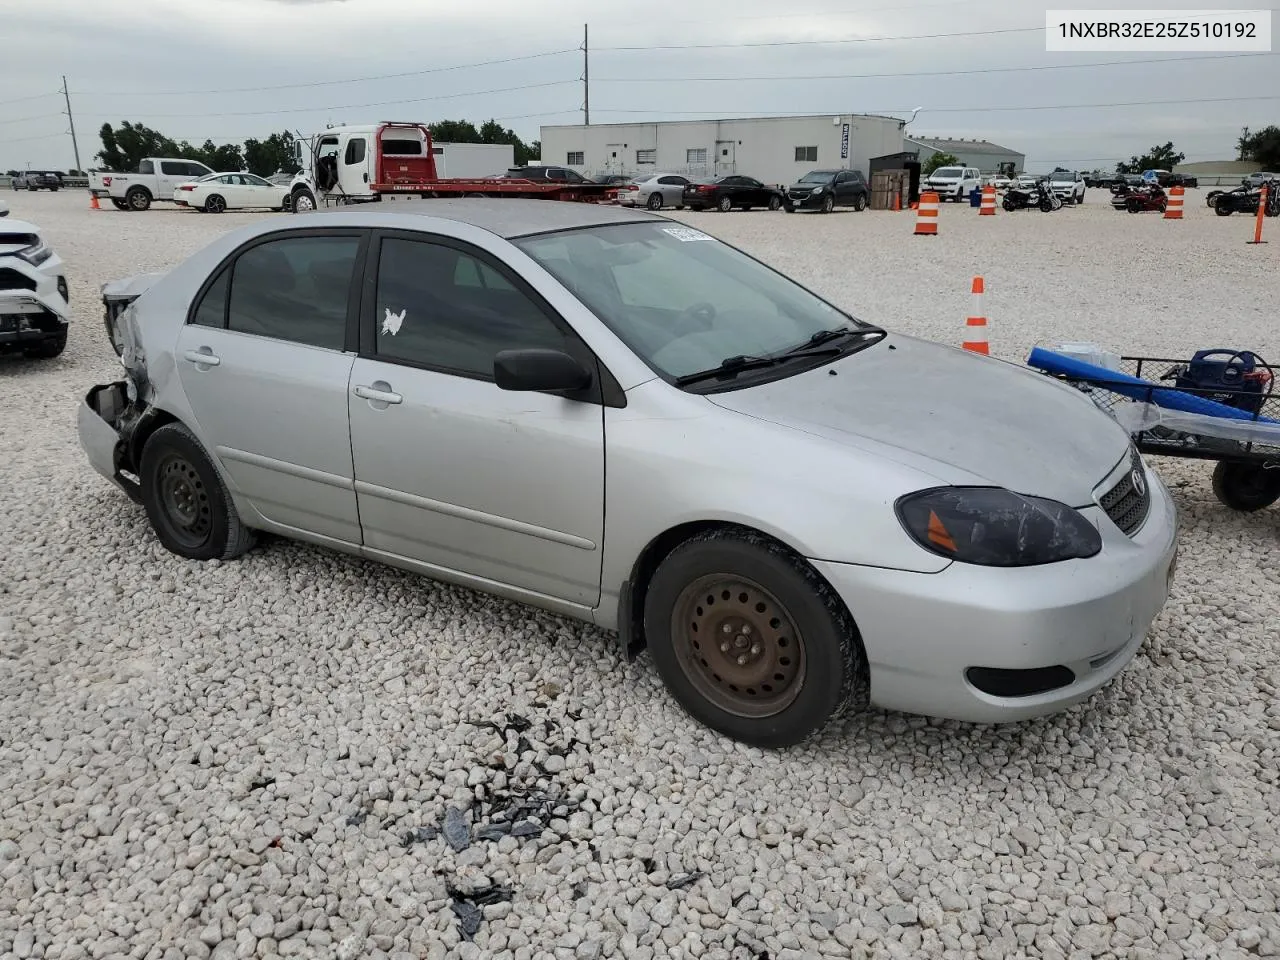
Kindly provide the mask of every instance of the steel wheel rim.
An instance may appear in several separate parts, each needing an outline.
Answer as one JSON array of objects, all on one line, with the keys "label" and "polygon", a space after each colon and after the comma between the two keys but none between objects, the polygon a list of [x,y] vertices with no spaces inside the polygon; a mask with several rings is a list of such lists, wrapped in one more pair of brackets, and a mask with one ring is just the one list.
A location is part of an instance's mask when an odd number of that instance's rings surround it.
[{"label": "steel wheel rim", "polygon": [[678,666],[702,698],[733,716],[756,719],[775,716],[792,705],[804,687],[807,665],[804,640],[785,607],[769,591],[747,578],[718,573],[697,578],[680,593],[673,610],[671,629]]},{"label": "steel wheel rim", "polygon": [[309,211],[314,209],[314,204],[311,198],[305,194],[300,194],[293,202],[294,211]]},{"label": "steel wheel rim", "polygon": [[187,547],[198,547],[208,539],[212,529],[212,512],[207,490],[194,466],[184,458],[176,454],[170,454],[163,459],[157,470],[160,504],[172,535]]}]

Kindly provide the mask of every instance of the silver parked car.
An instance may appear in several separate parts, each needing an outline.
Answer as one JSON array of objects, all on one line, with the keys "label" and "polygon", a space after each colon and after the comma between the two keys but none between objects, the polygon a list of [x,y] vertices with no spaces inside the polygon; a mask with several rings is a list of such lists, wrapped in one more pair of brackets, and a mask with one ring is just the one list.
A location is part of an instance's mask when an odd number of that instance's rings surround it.
[{"label": "silver parked car", "polygon": [[651,210],[659,210],[671,205],[679,209],[684,209],[683,196],[684,189],[692,180],[680,174],[657,173],[649,175],[638,176],[620,190],[617,198],[622,206],[645,207]]},{"label": "silver parked car", "polygon": [[231,558],[251,548],[257,530],[295,537],[546,608],[617,632],[626,651],[647,645],[668,688],[691,715],[732,737],[765,747],[796,743],[841,713],[867,684],[874,705],[965,721],[1009,721],[1054,711],[1096,692],[1131,659],[1166,598],[1175,556],[1176,513],[1167,491],[1116,423],[1079,392],[1019,366],[882,330],[853,318],[759,261],[700,231],[648,212],[585,204],[511,200],[434,200],[418,214],[347,208],[232,230],[153,283],[120,316],[126,379],[91,388],[79,408],[79,437],[92,465],[142,503],[160,542],[183,558]]}]

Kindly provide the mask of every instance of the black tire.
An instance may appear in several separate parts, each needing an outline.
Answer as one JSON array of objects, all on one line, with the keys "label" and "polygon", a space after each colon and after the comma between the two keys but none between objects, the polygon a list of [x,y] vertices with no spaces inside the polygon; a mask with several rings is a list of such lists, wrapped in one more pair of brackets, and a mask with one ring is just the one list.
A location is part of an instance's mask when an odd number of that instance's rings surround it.
[{"label": "black tire", "polygon": [[[847,709],[865,674],[865,661],[855,624],[834,591],[809,565],[778,544],[749,530],[717,529],[697,536],[675,548],[664,560],[648,585],[643,610],[645,633],[655,664],[670,692],[693,718],[729,737],[759,747],[775,748],[793,745],[809,737]],[[725,627],[734,635],[731,641],[723,638]],[[703,643],[707,636],[715,639],[713,646]],[[713,601],[703,601],[703,590]]]},{"label": "black tire", "polygon": [[866,193],[860,193],[856,195],[853,206],[855,212],[862,212],[866,210],[868,203]]},{"label": "black tire", "polygon": [[111,202],[116,209],[124,211],[129,211],[129,206],[124,201],[116,198],[110,198]]},{"label": "black tire", "polygon": [[204,212],[219,214],[225,212],[226,208],[226,201],[221,195],[215,194],[211,194],[206,200],[203,208]]},{"label": "black tire", "polygon": [[148,518],[162,545],[175,554],[195,560],[231,559],[246,552],[255,543],[255,533],[241,522],[222,478],[193,434],[182,423],[169,423],[157,429],[146,442],[141,458],[140,473],[142,499]]},{"label": "black tire", "polygon": [[654,190],[649,196],[646,202],[647,209],[654,211],[661,210],[663,206],[663,197],[660,191]]},{"label": "black tire", "polygon": [[1211,208],[1216,205],[1217,198],[1221,195],[1222,191],[1216,190],[1212,190],[1206,196],[1205,201],[1207,206]]},{"label": "black tire", "polygon": [[42,340],[25,348],[24,356],[31,359],[54,359],[64,351],[67,341],[68,332],[65,328],[53,337]]},{"label": "black tire", "polygon": [[1140,200],[1132,199],[1127,202],[1126,208],[1130,214],[1139,214],[1142,210],[1142,204]]},{"label": "black tire", "polygon": [[1226,203],[1215,202],[1213,208],[1216,215],[1225,217],[1226,216],[1230,216],[1233,212],[1230,202]]},{"label": "black tire", "polygon": [[316,203],[315,198],[311,191],[305,188],[299,188],[291,194],[291,201],[289,209],[291,213],[305,213],[314,211],[316,208]]},{"label": "black tire", "polygon": [[794,205],[786,205],[785,210],[788,214],[796,212],[796,209]]},{"label": "black tire", "polygon": [[721,212],[730,212],[733,206],[733,202],[730,196],[726,194],[720,197],[716,205],[717,210]]},{"label": "black tire", "polygon": [[1047,213],[1053,211],[1053,205],[1052,200],[1046,198],[1038,202],[1038,206],[1041,211]]},{"label": "black tire", "polygon": [[1213,491],[1218,500],[1230,509],[1242,512],[1253,512],[1266,508],[1280,498],[1280,469],[1266,469],[1260,465],[1222,461],[1216,465],[1212,478]]},{"label": "black tire", "polygon": [[783,206],[783,201],[781,197],[775,195],[770,197],[768,204],[768,209],[775,212]]},{"label": "black tire", "polygon": [[286,194],[282,199],[282,205],[278,209],[279,211],[292,213],[293,198],[293,194]]},{"label": "black tire", "polygon": [[1006,195],[1002,202],[1003,209],[1008,212],[1014,212],[1017,208],[1015,201]]},{"label": "black tire", "polygon": [[149,209],[152,199],[150,194],[144,187],[133,187],[128,190],[126,194],[125,201],[129,210],[136,212],[144,212]]},{"label": "black tire", "polygon": [[829,194],[824,197],[821,203],[820,210],[821,214],[829,214],[834,211],[835,203],[834,196]]}]

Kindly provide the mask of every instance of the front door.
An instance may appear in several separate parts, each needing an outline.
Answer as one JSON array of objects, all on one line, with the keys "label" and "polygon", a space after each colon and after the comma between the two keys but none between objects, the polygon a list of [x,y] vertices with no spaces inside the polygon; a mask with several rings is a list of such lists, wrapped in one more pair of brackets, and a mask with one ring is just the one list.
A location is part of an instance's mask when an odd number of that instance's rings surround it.
[{"label": "front door", "polygon": [[170,199],[178,186],[197,178],[189,173],[189,168],[185,162],[173,160],[163,160],[158,163],[159,168],[157,180],[157,199]]},{"label": "front door", "polygon": [[359,302],[352,283],[364,239],[362,232],[312,230],[258,243],[242,251],[206,288],[179,336],[176,354],[177,371],[203,441],[222,464],[236,489],[269,521],[297,531],[347,543],[360,543],[348,418],[348,383],[354,356],[354,339],[348,344]]},{"label": "front door", "polygon": [[716,141],[714,161],[715,165],[715,174],[720,175],[733,174],[736,170],[736,141],[728,140]]},{"label": "front door", "polygon": [[581,356],[582,345],[516,276],[483,251],[443,238],[387,233],[377,240],[376,274],[366,286],[360,357],[353,368],[349,401],[357,496],[366,551],[389,558],[400,557],[480,585],[487,581],[589,607],[598,603],[604,516],[604,434],[602,406],[550,394],[503,391],[494,384],[493,359],[500,350],[528,347],[562,348]]}]

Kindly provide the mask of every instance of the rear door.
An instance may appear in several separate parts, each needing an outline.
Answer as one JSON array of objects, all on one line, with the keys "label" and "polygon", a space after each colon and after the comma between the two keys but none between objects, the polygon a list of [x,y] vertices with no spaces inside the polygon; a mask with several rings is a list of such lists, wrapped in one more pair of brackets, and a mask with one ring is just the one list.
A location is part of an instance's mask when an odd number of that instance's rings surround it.
[{"label": "rear door", "polygon": [[566,350],[594,366],[594,358],[556,313],[493,255],[450,238],[420,233],[387,232],[376,238],[370,276],[365,284],[360,356],[353,369],[349,399],[356,487],[366,552],[389,559],[406,558],[427,569],[480,585],[496,583],[589,608],[598,602],[604,514],[604,407],[599,403],[540,393],[503,391],[494,384],[494,356],[502,349],[540,347]]},{"label": "rear door", "polygon": [[666,175],[659,178],[657,187],[661,192],[665,204],[682,205],[684,189],[690,182],[687,178],[677,175]]},{"label": "rear door", "polygon": [[267,520],[317,539],[360,544],[346,395],[354,354],[358,301],[357,268],[367,247],[367,231],[323,227],[265,236],[240,249],[201,289],[179,338],[176,353],[177,372],[201,436],[228,473],[234,486]]}]

